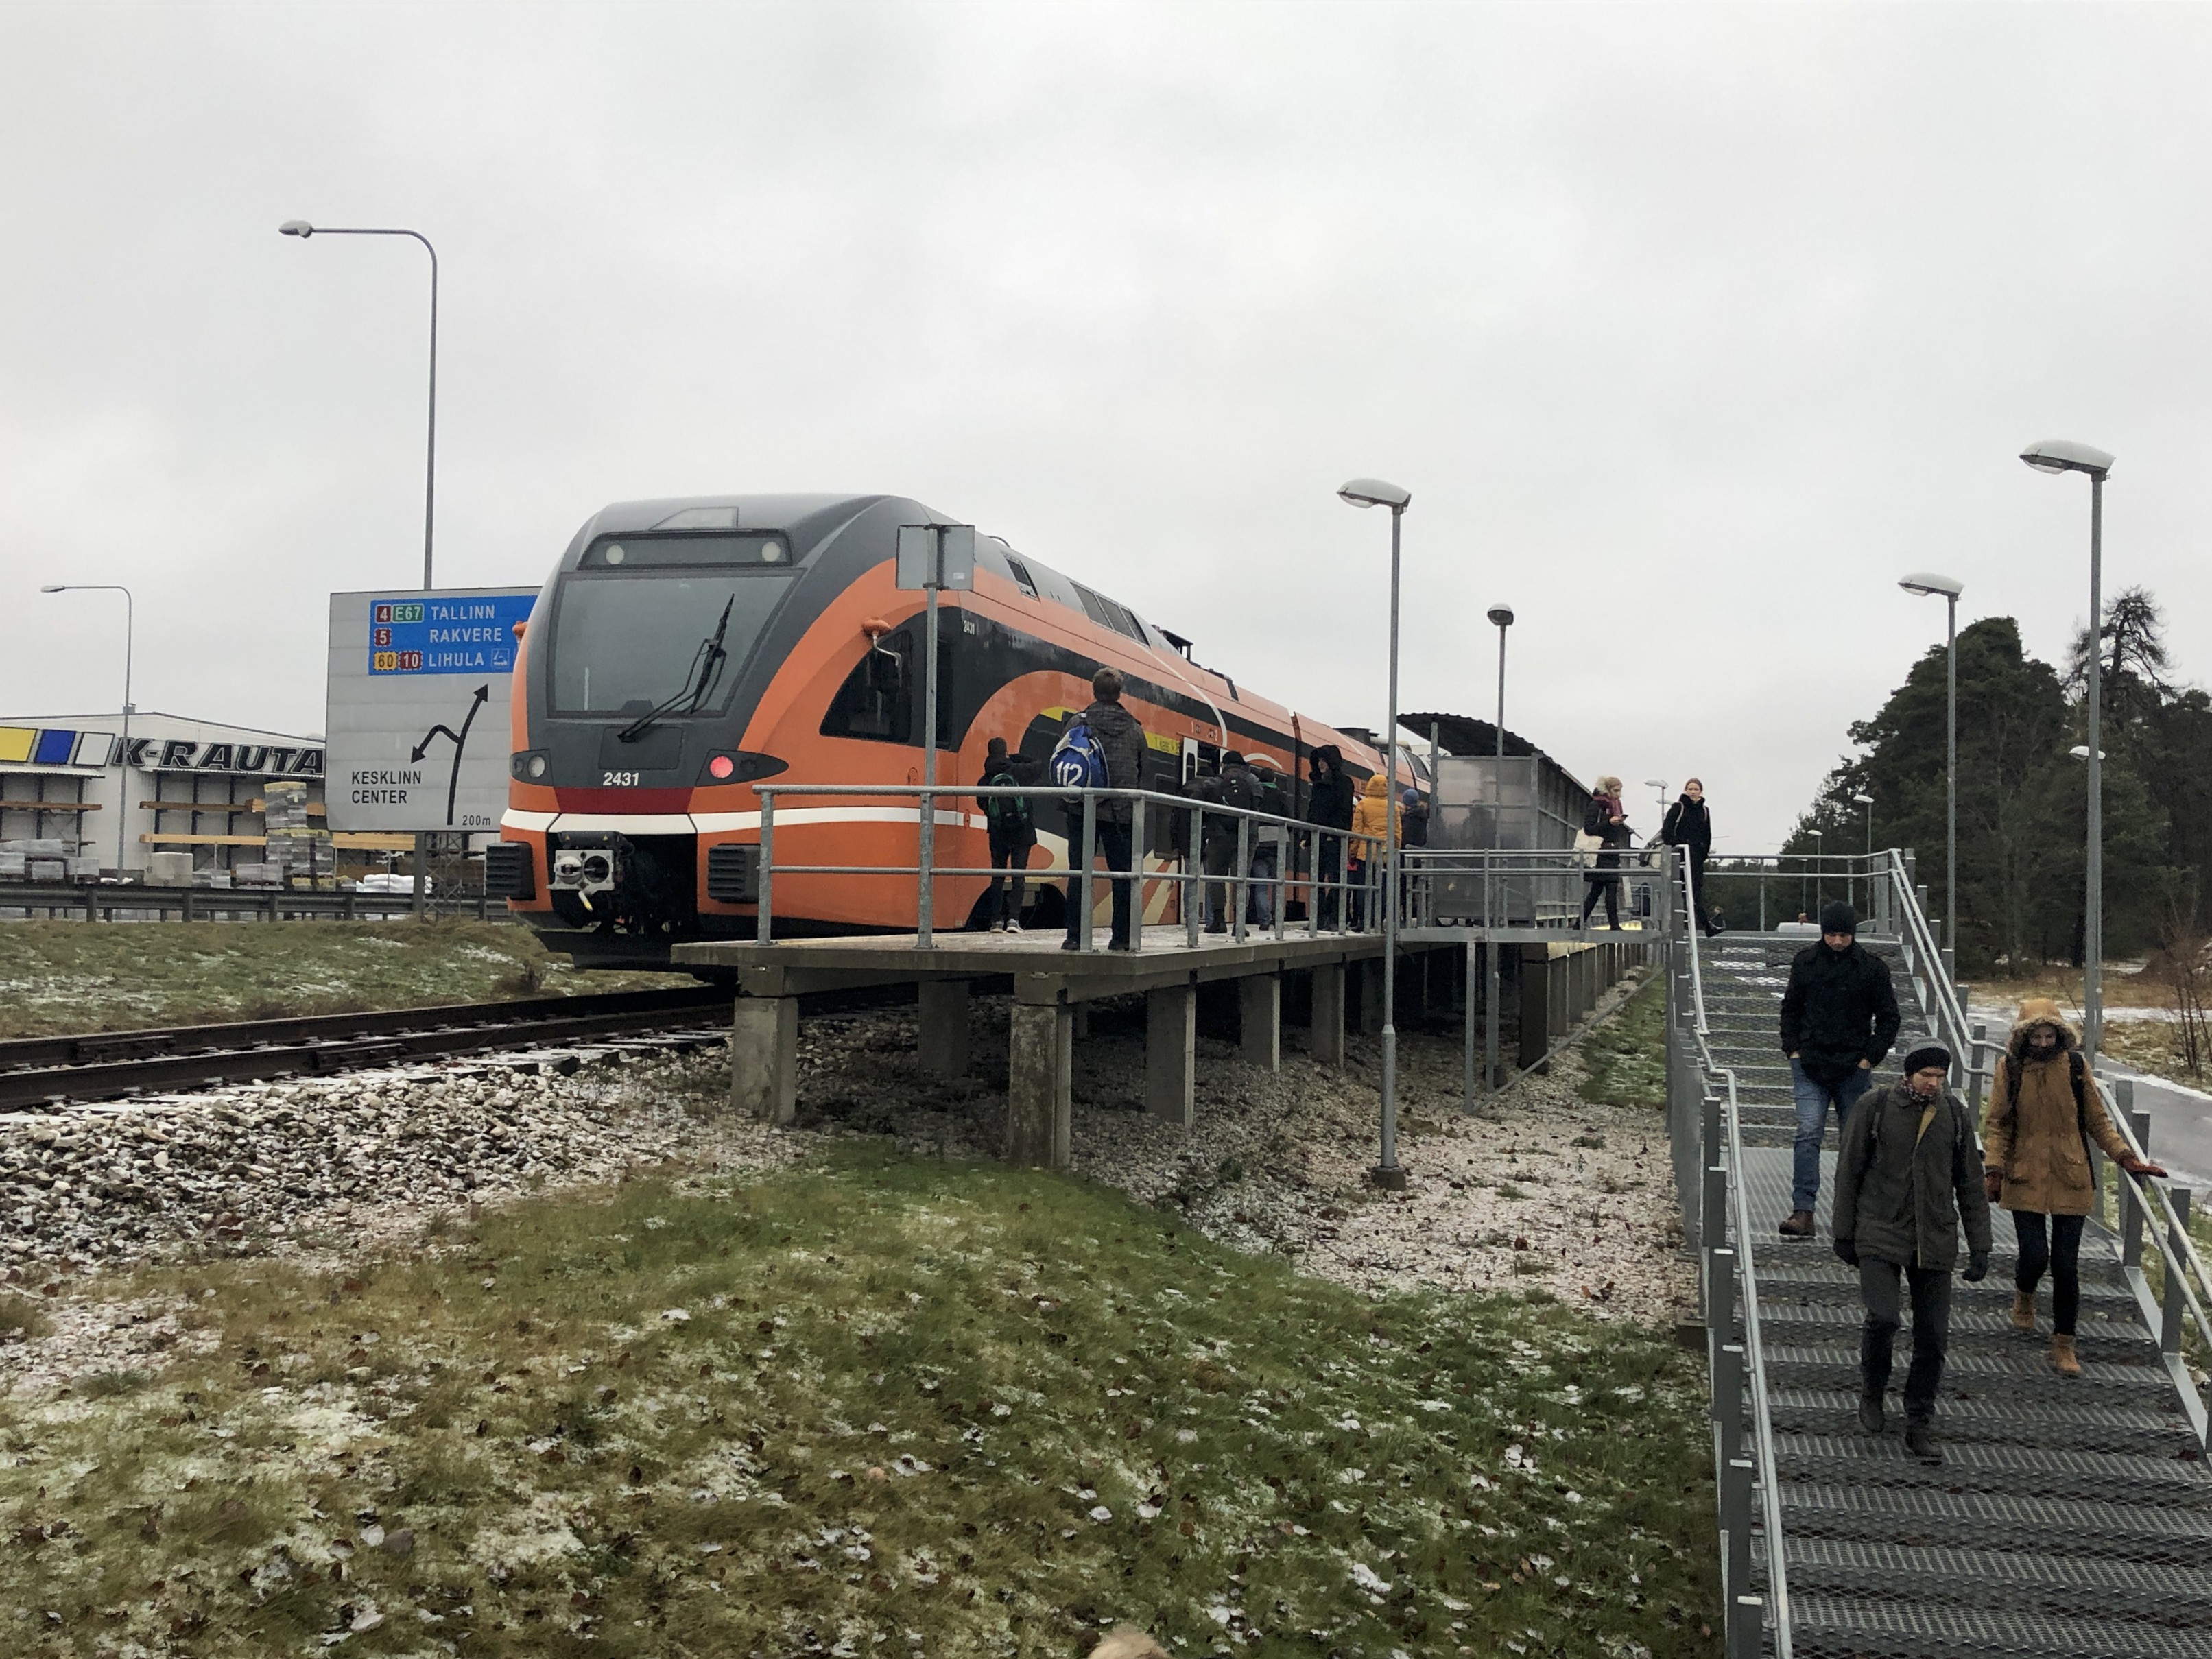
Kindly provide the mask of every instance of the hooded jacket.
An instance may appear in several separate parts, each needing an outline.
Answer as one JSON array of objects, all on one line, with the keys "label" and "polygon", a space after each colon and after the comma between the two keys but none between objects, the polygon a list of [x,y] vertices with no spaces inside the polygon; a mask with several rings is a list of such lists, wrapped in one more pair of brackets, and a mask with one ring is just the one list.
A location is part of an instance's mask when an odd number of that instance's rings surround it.
[{"label": "hooded jacket", "polygon": [[1686,848],[1698,860],[1710,856],[1711,830],[1709,810],[1703,800],[1692,800],[1686,793],[1669,808],[1663,822],[1660,840],[1669,845]]},{"label": "hooded jacket", "polygon": [[1334,744],[1317,747],[1312,755],[1312,772],[1305,812],[1306,822],[1327,829],[1348,830],[1352,826],[1354,799],[1352,781],[1344,769],[1340,749]]},{"label": "hooded jacket", "polygon": [[1355,833],[1353,856],[1362,860],[1381,855],[1389,830],[1389,784],[1383,775],[1377,771],[1364,781],[1353,810],[1352,827]]},{"label": "hooded jacket", "polygon": [[1796,955],[1780,1009],[1779,1043],[1785,1054],[1796,1054],[1807,1076],[1829,1086],[1842,1082],[1862,1060],[1878,1066],[1894,1043],[1901,1022],[1887,963],[1854,939],[1841,953],[1830,950],[1823,940],[1806,947]]},{"label": "hooded jacket", "polygon": [[[2087,1215],[2094,1206],[2095,1192],[2084,1133],[2118,1162],[2130,1152],[2111,1120],[2094,1074],[2084,1062],[2078,1106],[2071,1079],[2079,1036],[2052,1000],[2033,999],[2022,1004],[2005,1054],[1999,1059],[1984,1122],[1986,1167],[2004,1176],[2000,1202],[2006,1210],[2066,1215]],[[2049,1026],[2059,1035],[2059,1046],[2047,1060],[2032,1058],[2028,1038],[2038,1026]]]},{"label": "hooded jacket", "polygon": [[[1948,1272],[1956,1265],[1959,1231],[1963,1222],[1970,1252],[1986,1256],[1992,1239],[1981,1154],[1966,1111],[1947,1091],[1924,1102],[1902,1080],[1861,1097],[1845,1123],[1837,1164],[1832,1214],[1833,1237],[1852,1243],[1860,1255],[1898,1264]],[[1930,1103],[1936,1108],[1923,1132],[1921,1122]]]},{"label": "hooded jacket", "polygon": [[[1146,784],[1144,761],[1147,745],[1142,726],[1117,700],[1095,699],[1079,716],[1097,736],[1106,759],[1109,787],[1116,789],[1142,788]],[[1126,823],[1132,822],[1132,803],[1126,799],[1110,798],[1098,801],[1096,816],[1099,822]],[[1071,820],[1080,822],[1081,798],[1072,798]]]}]

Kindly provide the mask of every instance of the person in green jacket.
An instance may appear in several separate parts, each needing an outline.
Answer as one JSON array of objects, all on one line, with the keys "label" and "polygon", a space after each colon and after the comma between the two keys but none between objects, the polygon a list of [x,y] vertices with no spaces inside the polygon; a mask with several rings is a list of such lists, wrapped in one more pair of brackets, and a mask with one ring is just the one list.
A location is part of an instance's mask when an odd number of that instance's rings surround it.
[{"label": "person in green jacket", "polygon": [[1862,1338],[1859,1425],[1870,1435],[1883,1432],[1883,1399],[1892,1369],[1893,1340],[1901,1323],[1900,1278],[1910,1286],[1912,1304],[1912,1356],[1904,1389],[1906,1449],[1929,1463],[1943,1459],[1931,1433],[1935,1407],[1946,1357],[1951,1285],[1962,1221],[1970,1255],[1963,1277],[1972,1284],[1987,1277],[1991,1246],[1990,1222],[1980,1149],[1966,1110],[1946,1090],[1952,1057],[1941,1047],[1927,1044],[1905,1056],[1903,1080],[1860,1097],[1846,1122],[1837,1164],[1832,1216],[1833,1247],[1839,1259],[1857,1268],[1865,1313]]}]

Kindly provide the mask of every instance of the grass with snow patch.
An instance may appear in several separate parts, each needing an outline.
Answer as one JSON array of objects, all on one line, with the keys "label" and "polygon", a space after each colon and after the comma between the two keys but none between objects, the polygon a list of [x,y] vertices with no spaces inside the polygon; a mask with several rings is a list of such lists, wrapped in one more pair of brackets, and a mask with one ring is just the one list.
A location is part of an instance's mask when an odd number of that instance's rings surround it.
[{"label": "grass with snow patch", "polygon": [[626,989],[690,983],[689,975],[579,972],[546,950],[526,927],[449,918],[381,922],[192,923],[95,924],[65,921],[24,921],[0,926],[0,1038]]},{"label": "grass with snow patch", "polygon": [[268,1261],[213,1264],[166,1279],[220,1341],[153,1378],[120,1373],[58,1399],[0,1402],[0,1610],[12,1652],[91,1656],[127,1647],[204,1656],[295,1652],[339,1637],[352,1653],[1073,1654],[1106,1620],[1132,1620],[1181,1654],[1707,1654],[1717,1584],[1703,1389],[1691,1358],[1634,1327],[1599,1325],[1542,1297],[1362,1297],[1219,1247],[1111,1191],[1044,1173],[904,1158],[865,1143],[811,1170],[536,1201],[484,1218],[445,1251],[323,1277]]}]

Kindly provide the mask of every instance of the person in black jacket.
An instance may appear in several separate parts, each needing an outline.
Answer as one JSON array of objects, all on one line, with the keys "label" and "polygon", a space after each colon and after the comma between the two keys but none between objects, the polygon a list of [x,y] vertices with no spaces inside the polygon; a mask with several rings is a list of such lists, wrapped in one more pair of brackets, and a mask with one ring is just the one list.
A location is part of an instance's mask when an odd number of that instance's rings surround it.
[{"label": "person in black jacket", "polygon": [[[1122,676],[1111,667],[1100,667],[1091,678],[1095,700],[1076,717],[1086,724],[1103,750],[1108,774],[1108,788],[1134,789],[1145,787],[1144,760],[1147,744],[1141,724],[1121,706]],[[1127,799],[1109,798],[1098,800],[1095,811],[1096,849],[1110,872],[1131,872],[1134,869],[1132,838],[1133,805]],[[1083,862],[1083,812],[1079,798],[1067,810],[1070,876],[1068,886],[1067,928],[1061,949],[1079,949],[1080,884],[1076,873]],[[1133,883],[1125,877],[1112,880],[1112,929],[1109,949],[1125,951],[1132,948]]]},{"label": "person in black jacket", "polygon": [[[1305,820],[1320,830],[1348,832],[1352,824],[1354,798],[1352,784],[1344,768],[1340,749],[1333,744],[1317,747],[1312,754]],[[1318,852],[1313,865],[1317,883],[1341,882],[1346,838],[1342,834],[1317,835]],[[1319,927],[1334,931],[1339,923],[1340,889],[1331,885],[1318,893]]]},{"label": "person in black jacket", "polygon": [[1603,896],[1610,929],[1620,931],[1620,851],[1632,846],[1633,838],[1621,799],[1621,782],[1616,776],[1599,776],[1582,826],[1584,836],[1595,837],[1604,850],[1596,852],[1591,866],[1584,872],[1586,889],[1578,927],[1587,928],[1600,896]]},{"label": "person in black jacket", "polygon": [[1885,1390],[1892,1370],[1893,1339],[1901,1324],[1900,1277],[1910,1285],[1912,1305],[1911,1363],[1903,1389],[1906,1449],[1929,1463],[1943,1461],[1930,1431],[1946,1355],[1951,1284],[1962,1224],[1970,1256],[1963,1278],[1972,1284],[1986,1277],[1991,1256],[1991,1229],[1980,1149],[1966,1109],[1945,1091],[1952,1058],[1943,1048],[1928,1044],[1905,1056],[1903,1079],[1864,1098],[1848,1115],[1838,1156],[1832,1222],[1833,1247],[1838,1258],[1858,1271],[1863,1307],[1858,1425],[1869,1435],[1883,1432]]},{"label": "person in black jacket", "polygon": [[1664,816],[1660,841],[1680,850],[1688,865],[1692,897],[1690,915],[1700,918],[1709,938],[1722,930],[1710,921],[1711,911],[1706,895],[1705,867],[1711,844],[1711,820],[1700,780],[1692,778],[1685,783],[1682,794]]},{"label": "person in black jacket", "polygon": [[1840,1123],[1872,1084],[1872,1069],[1890,1052],[1901,1022],[1887,963],[1856,942],[1856,915],[1850,905],[1838,901],[1821,911],[1822,940],[1796,953],[1780,1008],[1780,1045],[1790,1060],[1796,1121],[1792,1213],[1779,1224],[1783,1237],[1811,1238],[1820,1181],[1820,1156],[1830,1103],[1835,1105]]},{"label": "person in black jacket", "polygon": [[[1031,797],[991,795],[978,798],[987,827],[991,867],[1011,871],[1012,895],[1010,905],[1006,897],[1006,878],[994,876],[981,914],[985,929],[1020,933],[1027,865],[1037,839]],[[1028,768],[1010,755],[1005,738],[990,738],[983,772],[977,783],[982,787],[1012,787],[1032,781]]]}]

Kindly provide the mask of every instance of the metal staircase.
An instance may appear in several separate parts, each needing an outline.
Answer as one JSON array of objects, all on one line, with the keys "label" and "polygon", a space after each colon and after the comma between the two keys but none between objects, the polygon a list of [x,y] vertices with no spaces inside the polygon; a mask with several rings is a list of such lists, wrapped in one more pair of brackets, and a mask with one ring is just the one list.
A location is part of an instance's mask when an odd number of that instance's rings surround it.
[{"label": "metal staircase", "polygon": [[[2212,1656],[2212,1472],[2205,1463],[2203,1407],[2179,1357],[2184,1318],[2203,1319],[2203,1262],[2177,1232],[2187,1212],[2185,1191],[2123,1198],[2114,1228],[2093,1221],[2081,1246],[2081,1379],[2062,1379],[2048,1367],[2050,1281],[2044,1281],[2037,1334],[2016,1334],[2008,1319],[2016,1248],[2009,1217],[1994,1212],[1992,1270],[1980,1285],[1954,1280],[1949,1355],[1936,1422],[1946,1461],[1926,1466],[1905,1454],[1898,1429],[1911,1324],[1898,1337],[1889,1432],[1877,1441],[1859,1432],[1854,1418],[1861,1313],[1856,1274],[1834,1258],[1828,1240],[1836,1134],[1831,1121],[1814,1239],[1786,1241],[1775,1230],[1789,1206],[1794,1116],[1777,1017],[1791,957],[1814,939],[1740,933],[1705,942],[1678,933],[1670,951],[1670,1114],[1687,1232],[1699,1244],[1712,1352],[1729,1658],[1883,1659],[2002,1655],[2130,1659]],[[1959,1006],[1903,879],[1887,909],[1899,932],[1860,940],[1888,961],[1904,1020],[1897,1054],[1922,1041],[1943,1040],[1967,1069],[1983,1059],[1958,1038]],[[2154,1256],[2181,1264],[2156,1297],[2142,1268],[2146,1241]],[[1894,1054],[1876,1086],[1894,1079]]]}]

